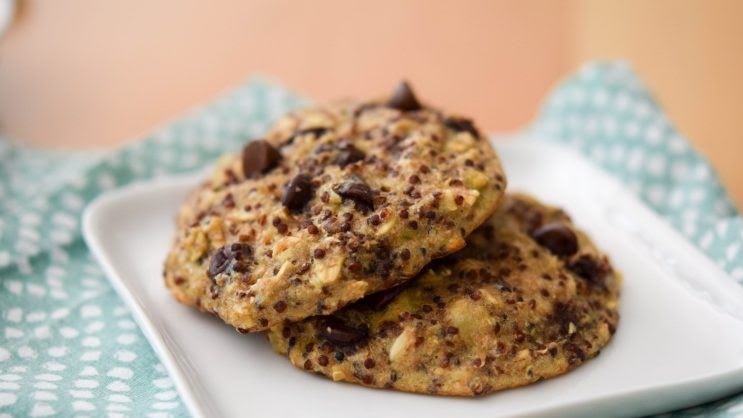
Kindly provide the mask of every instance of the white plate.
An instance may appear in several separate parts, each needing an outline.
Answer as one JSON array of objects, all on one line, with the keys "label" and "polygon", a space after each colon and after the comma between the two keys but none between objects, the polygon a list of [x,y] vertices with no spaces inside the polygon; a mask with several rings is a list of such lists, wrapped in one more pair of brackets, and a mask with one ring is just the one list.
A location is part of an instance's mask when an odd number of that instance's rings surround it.
[{"label": "white plate", "polygon": [[417,395],[337,383],[293,368],[288,360],[273,353],[264,335],[241,335],[216,319],[175,303],[165,289],[161,274],[163,260],[172,238],[174,215],[186,192],[197,184],[200,176],[164,179],[132,186],[108,194],[91,203],[84,216],[84,234],[87,242],[171,374],[189,410],[197,417],[374,417],[423,416],[427,417],[598,416],[636,416],[688,406],[743,390],[743,290],[710,261],[610,177],[573,152],[545,142],[521,141],[495,141],[508,173],[510,190],[527,191],[550,203],[563,206],[611,257],[616,267],[624,273],[620,324],[613,340],[601,355],[563,377],[481,398],[465,399]]}]

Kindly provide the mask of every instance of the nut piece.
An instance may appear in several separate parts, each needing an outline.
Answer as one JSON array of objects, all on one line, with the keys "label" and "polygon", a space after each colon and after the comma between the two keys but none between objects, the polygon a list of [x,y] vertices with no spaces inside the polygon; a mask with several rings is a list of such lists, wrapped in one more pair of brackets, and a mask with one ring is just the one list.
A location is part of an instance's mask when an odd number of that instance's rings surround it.
[{"label": "nut piece", "polygon": [[315,261],[312,274],[311,281],[315,286],[322,286],[335,281],[338,279],[345,257],[341,256],[333,257]]},{"label": "nut piece", "polygon": [[472,318],[489,318],[490,316],[484,305],[480,303],[476,303],[468,298],[462,298],[450,304],[449,309],[446,315],[449,324],[457,329],[459,337],[469,345],[476,345],[482,335],[488,332],[488,325],[482,321],[473,321]]},{"label": "nut piece", "polygon": [[483,173],[477,170],[471,169],[465,172],[465,183],[468,188],[480,190],[486,186],[489,182],[489,178]]},{"label": "nut piece", "polygon": [[413,328],[406,328],[394,341],[389,350],[389,358],[391,362],[394,362],[401,358],[403,354],[408,348],[412,346],[415,341],[415,332]]}]

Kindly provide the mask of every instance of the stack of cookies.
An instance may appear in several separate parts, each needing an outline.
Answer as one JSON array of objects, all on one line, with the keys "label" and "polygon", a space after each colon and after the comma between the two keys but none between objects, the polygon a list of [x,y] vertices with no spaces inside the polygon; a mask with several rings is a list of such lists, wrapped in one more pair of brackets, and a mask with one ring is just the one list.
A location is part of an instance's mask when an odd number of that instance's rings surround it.
[{"label": "stack of cookies", "polygon": [[574,224],[566,213],[522,194],[506,194],[506,178],[494,149],[471,120],[421,104],[409,86],[402,82],[390,97],[380,100],[336,103],[297,111],[281,118],[263,138],[249,141],[240,155],[225,156],[209,178],[187,198],[177,217],[177,236],[165,263],[164,280],[177,300],[217,316],[242,333],[266,332],[272,346],[300,369],[367,386],[430,394],[472,396],[527,384],[564,373],[598,354],[616,330],[620,279],[606,258]]}]

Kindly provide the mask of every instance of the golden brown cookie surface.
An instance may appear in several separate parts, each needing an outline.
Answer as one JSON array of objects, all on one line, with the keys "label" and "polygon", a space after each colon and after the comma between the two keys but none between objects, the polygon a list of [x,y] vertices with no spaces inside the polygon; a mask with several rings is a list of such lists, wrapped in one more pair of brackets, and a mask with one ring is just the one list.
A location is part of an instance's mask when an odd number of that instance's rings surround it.
[{"label": "golden brown cookie surface", "polygon": [[274,327],[268,336],[276,351],[287,355],[295,366],[322,374],[337,380],[419,393],[466,396],[478,395],[527,384],[564,373],[596,355],[609,341],[617,326],[620,277],[613,270],[608,260],[583,233],[576,229],[566,214],[523,195],[508,195],[500,209],[482,226],[470,235],[463,250],[434,262],[415,279],[397,288],[371,295],[329,316],[310,318],[300,322]]},{"label": "golden brown cookie surface", "polygon": [[498,159],[487,139],[481,136],[470,121],[420,106],[415,98],[403,92],[386,103],[343,103],[306,109],[284,117],[267,133],[265,140],[249,142],[242,154],[225,157],[205,184],[191,195],[179,212],[177,237],[165,263],[165,282],[179,301],[216,314],[242,331],[259,331],[286,320],[299,320],[312,315],[327,314],[370,293],[400,284],[417,274],[428,262],[456,251],[464,245],[464,238],[496,210],[505,189],[505,179]]}]

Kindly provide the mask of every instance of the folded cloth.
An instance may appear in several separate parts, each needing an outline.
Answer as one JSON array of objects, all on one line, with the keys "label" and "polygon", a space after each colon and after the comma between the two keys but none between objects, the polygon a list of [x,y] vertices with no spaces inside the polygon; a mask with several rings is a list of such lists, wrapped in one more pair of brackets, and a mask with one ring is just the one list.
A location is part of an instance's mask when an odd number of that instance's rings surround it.
[{"label": "folded cloth", "polygon": [[[69,415],[182,416],[188,415],[162,365],[86,248],[80,236],[80,216],[85,205],[96,196],[115,187],[161,175],[192,171],[204,166],[224,152],[236,151],[248,138],[260,136],[276,117],[306,102],[273,83],[252,81],[215,102],[157,130],[154,134],[121,149],[109,152],[52,152],[21,147],[0,137],[0,311],[0,411],[23,416]],[[545,103],[528,136],[571,145],[630,186],[643,199],[738,280],[743,282],[743,257],[739,256],[743,233],[743,223],[708,163],[675,131],[658,106],[626,65],[619,63],[593,63],[559,86]],[[743,412],[743,395],[671,414],[677,416],[707,414],[721,417]]]}]

